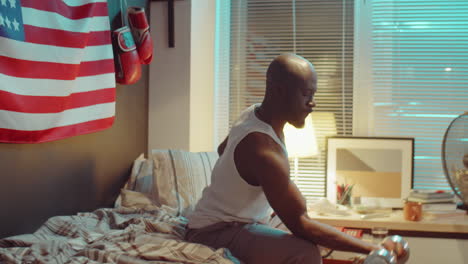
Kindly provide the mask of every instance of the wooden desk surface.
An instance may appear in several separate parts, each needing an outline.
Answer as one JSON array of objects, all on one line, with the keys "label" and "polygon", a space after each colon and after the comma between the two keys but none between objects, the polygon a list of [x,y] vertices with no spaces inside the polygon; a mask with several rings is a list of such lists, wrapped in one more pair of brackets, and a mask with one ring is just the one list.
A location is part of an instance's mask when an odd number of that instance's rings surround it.
[{"label": "wooden desk surface", "polygon": [[404,220],[401,209],[391,213],[389,217],[366,219],[361,219],[359,214],[353,213],[349,216],[325,216],[310,212],[309,215],[312,219],[334,226],[340,226],[352,228],[369,229],[375,226],[384,226],[391,230],[409,231],[406,233],[418,232],[424,236],[430,236],[423,233],[432,234],[436,237],[454,237],[468,239],[468,215],[459,216],[436,219],[423,219],[417,222]]}]

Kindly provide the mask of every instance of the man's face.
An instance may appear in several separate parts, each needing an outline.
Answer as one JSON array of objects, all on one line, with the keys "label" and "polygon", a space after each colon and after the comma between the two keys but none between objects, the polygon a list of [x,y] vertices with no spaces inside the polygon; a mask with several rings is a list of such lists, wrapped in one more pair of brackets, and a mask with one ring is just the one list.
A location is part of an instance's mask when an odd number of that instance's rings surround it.
[{"label": "man's face", "polygon": [[304,127],[306,117],[311,113],[316,105],[314,100],[314,96],[317,90],[317,76],[315,71],[311,71],[303,80],[297,82],[294,87],[290,87],[289,94],[288,102],[287,102],[289,110],[288,112],[287,121],[296,128],[300,128]]}]

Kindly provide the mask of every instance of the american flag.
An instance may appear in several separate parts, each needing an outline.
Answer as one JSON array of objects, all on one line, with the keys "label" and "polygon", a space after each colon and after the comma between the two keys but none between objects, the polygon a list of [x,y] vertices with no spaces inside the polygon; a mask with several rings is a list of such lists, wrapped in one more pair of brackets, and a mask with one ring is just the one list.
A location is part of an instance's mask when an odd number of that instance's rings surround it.
[{"label": "american flag", "polygon": [[17,143],[34,143],[45,142],[103,130],[113,125],[115,111],[115,78],[112,47],[107,5],[107,0],[0,0],[0,142]]}]

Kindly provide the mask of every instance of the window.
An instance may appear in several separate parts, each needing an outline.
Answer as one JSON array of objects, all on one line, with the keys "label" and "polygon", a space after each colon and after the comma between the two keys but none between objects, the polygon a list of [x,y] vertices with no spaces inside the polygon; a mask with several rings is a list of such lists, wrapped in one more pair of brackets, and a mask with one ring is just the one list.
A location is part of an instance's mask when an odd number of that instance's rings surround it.
[{"label": "window", "polygon": [[[238,0],[234,1],[218,1],[219,14],[225,14],[230,11],[230,21],[220,15],[217,21],[218,37],[225,33],[226,24],[230,22],[229,43],[225,43],[225,37],[217,38],[216,51],[220,53],[217,57],[219,62],[216,84],[218,111],[216,115],[218,136],[216,140],[218,144],[224,139],[230,125],[246,107],[262,101],[265,89],[265,75],[267,67],[273,58],[284,52],[291,52],[301,55],[313,63],[318,73],[318,91],[316,95],[317,106],[313,117],[317,132],[321,153],[317,157],[299,159],[299,176],[296,183],[307,198],[321,197],[325,196],[325,136],[335,133],[342,135],[352,135],[352,130],[353,34],[353,1],[333,0],[324,1],[296,0]],[[221,57],[222,50],[229,46],[230,54],[229,58]],[[226,94],[229,86],[229,102],[223,105],[222,101],[227,99],[220,94]],[[336,120],[336,124],[328,122],[324,117],[331,116]],[[222,74],[229,70],[229,75]]]},{"label": "window", "polygon": [[[218,143],[224,138],[231,123],[245,107],[262,100],[265,86],[265,71],[270,61],[281,52],[294,52],[310,60],[316,67],[319,77],[316,114],[332,114],[336,121],[336,131],[337,135],[408,137],[415,137],[414,189],[428,188],[449,189],[442,168],[440,156],[442,139],[446,128],[454,118],[468,109],[468,1],[427,0],[326,0],[242,0],[218,1],[221,8],[229,18],[222,17],[218,28],[230,29],[228,34],[221,29],[217,36],[224,34],[223,40],[218,42],[218,53],[230,51],[219,64],[219,79],[216,89],[225,101],[216,109],[225,109],[217,113]],[[320,122],[318,130],[321,156],[299,160],[299,175],[298,186],[307,198],[325,197],[324,135],[333,133],[333,126],[319,116],[314,122]]]},{"label": "window", "polygon": [[415,137],[414,188],[421,189],[427,188],[450,189],[443,172],[441,157],[441,144],[445,131],[452,120],[468,109],[468,1],[422,0],[373,0],[359,3],[358,9],[363,14],[359,39],[360,55],[355,57],[360,69],[355,76],[361,83],[355,87],[355,91],[371,95],[367,97],[356,98],[356,109],[364,121],[364,129],[372,136]]}]

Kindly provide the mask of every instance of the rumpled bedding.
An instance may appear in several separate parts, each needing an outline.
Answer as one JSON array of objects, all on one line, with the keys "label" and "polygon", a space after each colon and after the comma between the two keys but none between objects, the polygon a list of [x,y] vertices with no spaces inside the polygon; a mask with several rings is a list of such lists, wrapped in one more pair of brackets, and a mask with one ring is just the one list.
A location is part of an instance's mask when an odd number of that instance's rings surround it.
[{"label": "rumpled bedding", "polygon": [[233,257],[227,249],[220,249],[216,250],[203,245],[183,241],[184,232],[187,221],[184,217],[177,217],[162,208],[147,209],[121,207],[117,208],[104,208],[71,216],[58,216],[50,218],[35,233],[21,235],[0,239],[0,263],[55,263],[59,264],[68,263],[117,263],[121,264],[132,263],[204,263],[223,264],[240,263],[237,259]]}]

